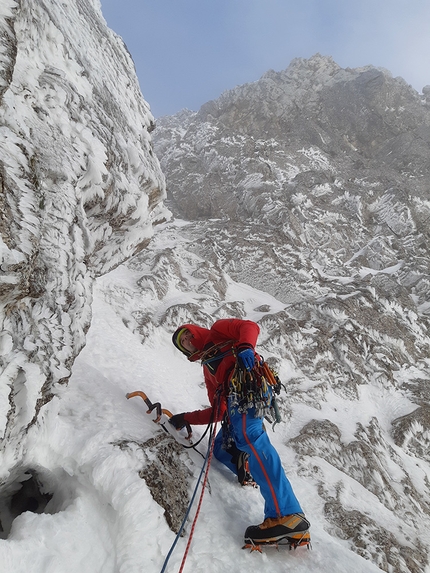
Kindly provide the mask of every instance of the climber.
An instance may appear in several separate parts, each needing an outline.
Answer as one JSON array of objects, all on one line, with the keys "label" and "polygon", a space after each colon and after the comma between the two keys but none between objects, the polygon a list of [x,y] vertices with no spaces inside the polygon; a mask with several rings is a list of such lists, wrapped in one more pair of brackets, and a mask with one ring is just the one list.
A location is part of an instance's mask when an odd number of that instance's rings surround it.
[{"label": "climber", "polygon": [[251,373],[262,359],[254,351],[260,328],[254,321],[233,319],[219,319],[208,329],[192,324],[181,325],[174,333],[172,339],[174,345],[192,362],[201,361],[208,395],[211,406],[205,409],[176,414],[169,421],[177,429],[183,428],[186,422],[195,426],[222,420],[222,427],[215,440],[214,456],[237,474],[240,483],[255,480],[265,501],[264,520],[260,525],[248,527],[245,533],[245,543],[261,544],[279,541],[285,539],[293,545],[309,542],[310,538],[308,530],[310,526],[285,474],[278,453],[271,443],[263,425],[264,412],[260,407],[262,403],[270,404],[271,388],[266,386],[263,395],[253,397],[254,401],[245,404],[233,374],[239,370]]}]

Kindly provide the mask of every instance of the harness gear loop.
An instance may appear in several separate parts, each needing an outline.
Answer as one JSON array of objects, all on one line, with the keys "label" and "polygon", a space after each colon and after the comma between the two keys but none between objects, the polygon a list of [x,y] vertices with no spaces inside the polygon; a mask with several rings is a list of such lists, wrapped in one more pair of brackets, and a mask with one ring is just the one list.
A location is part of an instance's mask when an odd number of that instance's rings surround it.
[{"label": "harness gear loop", "polygon": [[281,421],[281,419],[278,406],[276,402],[275,394],[279,394],[282,385],[277,375],[261,356],[260,360],[256,362],[253,370],[247,371],[237,362],[229,381],[228,395],[231,400],[233,405],[242,413],[246,412],[248,409],[255,408],[255,416],[260,418],[268,415],[275,418],[275,424]]}]

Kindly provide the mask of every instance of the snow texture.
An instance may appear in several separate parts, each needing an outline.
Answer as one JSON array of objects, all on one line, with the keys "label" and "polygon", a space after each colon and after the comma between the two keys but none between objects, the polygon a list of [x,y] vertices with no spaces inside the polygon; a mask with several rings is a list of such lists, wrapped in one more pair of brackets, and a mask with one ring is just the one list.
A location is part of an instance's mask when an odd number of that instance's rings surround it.
[{"label": "snow texture", "polygon": [[[218,318],[234,316],[256,320],[262,328],[257,350],[276,368],[285,387],[278,401],[284,422],[267,430],[310,522],[313,550],[250,552],[241,549],[245,527],[263,520],[263,502],[258,490],[240,487],[233,475],[214,459],[184,571],[345,572],[430,573],[429,390],[428,247],[425,223],[430,205],[423,154],[416,153],[422,181],[411,194],[391,190],[373,162],[371,178],[347,182],[361,141],[350,125],[338,159],[323,148],[333,135],[310,119],[312,135],[295,116],[293,150],[278,147],[282,129],[274,136],[249,136],[246,116],[227,94],[196,113],[185,111],[161,125],[158,152],[175,191],[169,199],[176,216],[189,208],[189,220],[173,219],[164,206],[165,182],[151,145],[152,116],[139,91],[131,60],[120,39],[105,27],[98,2],[78,0],[65,3],[4,0],[0,8],[1,47],[1,254],[0,417],[2,441],[0,451],[0,570],[17,573],[161,573],[201,471],[208,437],[195,449],[185,450],[156,424],[140,397],[127,399],[126,394],[137,389],[175,413],[208,405],[200,367],[187,361],[171,344],[171,334],[179,324],[191,321],[207,327]],[[278,103],[288,114],[304,96],[310,98],[310,111],[332,110],[329,122],[354,120],[358,108],[346,106],[353,85],[373,95],[383,85],[384,96],[401,148],[403,128],[420,123],[415,95],[405,120],[385,72],[341,70],[332,60],[318,57],[295,64],[281,76],[268,71],[261,84],[237,88],[233,95],[253,110],[264,131],[269,113],[280,127]],[[165,570],[180,570],[196,509],[195,504]],[[239,118],[239,129],[233,134],[212,120],[226,111]],[[400,81],[402,102],[411,94]],[[373,145],[387,152],[382,135]],[[328,107],[321,106],[317,94],[323,94]],[[204,428],[194,428],[195,441]],[[341,92],[326,92],[335,84]]]},{"label": "snow texture", "polygon": [[141,94],[131,58],[121,39],[108,29],[101,15],[99,2],[79,0],[63,3],[49,1],[31,2],[2,1],[0,16],[1,37],[0,150],[0,173],[2,188],[0,203],[0,294],[1,314],[0,359],[1,366],[0,433],[8,445],[1,463],[6,480],[11,465],[20,458],[23,432],[35,423],[40,407],[52,398],[57,388],[69,378],[74,359],[85,343],[85,334],[90,324],[93,280],[144,247],[152,234],[153,224],[166,219],[168,213],[162,203],[165,192],[164,178],[152,150],[151,135],[153,117]]},{"label": "snow texture", "polygon": [[[92,325],[88,334],[87,344],[76,361],[70,382],[44,409],[39,422],[30,429],[27,451],[22,464],[37,470],[46,490],[54,493],[42,515],[28,511],[16,517],[7,540],[0,541],[0,562],[5,569],[18,573],[30,570],[36,573],[72,573],[160,571],[176,534],[169,528],[162,507],[155,503],[147,484],[140,476],[149,459],[138,445],[163,434],[146,413],[146,406],[140,398],[126,399],[126,392],[142,390],[154,401],[160,400],[164,406],[177,412],[206,402],[205,391],[198,385],[201,378],[199,365],[190,365],[171,345],[169,328],[157,328],[144,344],[124,325],[124,317],[128,315],[127,300],[131,295],[136,300],[140,292],[136,287],[136,272],[121,267],[99,281],[94,297]],[[235,478],[216,461],[212,462],[208,488],[205,494],[185,570],[222,572],[227,569],[283,572],[286,567],[297,572],[322,571],[344,572],[350,570],[365,573],[378,571],[378,567],[349,550],[347,541],[331,536],[332,526],[325,518],[313,478],[299,474],[294,452],[287,442],[293,431],[290,423],[282,423],[270,437],[278,449],[297,494],[312,520],[313,550],[299,549],[293,552],[271,550],[262,555],[241,550],[243,534],[247,524],[261,522],[263,506],[258,490],[240,487]],[[374,495],[364,496],[357,482],[327,464],[323,469],[330,481],[344,479],[343,501],[345,507],[358,507],[371,517],[376,511]],[[252,307],[278,304],[272,297],[248,287],[230,282],[228,301],[243,301],[252,317],[257,319]],[[183,462],[189,469],[189,493],[194,488],[203,462],[203,458],[191,449]],[[188,523],[185,537],[180,538],[168,566],[167,571],[178,570],[184,553],[190,528]],[[116,297],[125,302],[119,312],[105,299]],[[397,530],[387,511],[386,526]],[[176,285],[172,283],[169,289],[171,296],[175,297]],[[203,453],[208,444],[205,440],[199,447]],[[195,427],[195,440],[202,433]],[[128,443],[128,447],[119,448],[118,443]],[[199,280],[189,285],[197,289]],[[370,399],[364,399],[363,407],[369,404]],[[308,418],[312,416],[312,408],[308,408]],[[348,425],[348,412],[343,414]]]}]

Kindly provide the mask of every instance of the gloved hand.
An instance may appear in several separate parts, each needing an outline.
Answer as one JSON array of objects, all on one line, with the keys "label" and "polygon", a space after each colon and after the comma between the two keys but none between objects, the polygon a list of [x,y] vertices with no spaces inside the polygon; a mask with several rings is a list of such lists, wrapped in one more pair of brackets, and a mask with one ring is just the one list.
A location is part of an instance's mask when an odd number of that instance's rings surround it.
[{"label": "gloved hand", "polygon": [[184,417],[186,413],[179,413],[169,418],[169,423],[173,425],[177,430],[180,430],[186,426],[186,422]]},{"label": "gloved hand", "polygon": [[249,371],[254,367],[255,363],[255,357],[254,350],[251,348],[246,348],[238,353],[238,357],[239,361],[247,371]]}]

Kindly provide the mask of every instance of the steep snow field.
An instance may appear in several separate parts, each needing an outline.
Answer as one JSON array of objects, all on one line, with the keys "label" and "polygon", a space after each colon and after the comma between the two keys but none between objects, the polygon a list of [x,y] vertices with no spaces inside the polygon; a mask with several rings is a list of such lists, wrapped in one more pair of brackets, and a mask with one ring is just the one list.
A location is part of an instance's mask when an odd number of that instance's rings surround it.
[{"label": "steep snow field", "polygon": [[[147,414],[144,402],[138,398],[127,400],[125,393],[141,389],[152,400],[175,412],[196,408],[207,403],[199,365],[189,363],[172,346],[169,333],[160,327],[143,343],[127,328],[114,307],[106,302],[108,290],[120,297],[122,292],[133,290],[135,276],[127,267],[123,266],[99,280],[94,298],[92,323],[87,344],[75,363],[71,380],[45,409],[44,422],[32,428],[26,460],[30,468],[37,459],[47,482],[55,493],[44,514],[25,512],[14,521],[9,539],[0,541],[0,571],[19,573],[76,573],[159,572],[175,539],[165,520],[162,509],[153,499],[145,481],[138,474],[144,462],[140,448],[119,448],[120,441],[142,442],[162,431]],[[244,530],[248,525],[261,522],[263,515],[263,501],[257,489],[239,487],[233,476],[215,460],[211,464],[209,481],[184,570],[196,572],[257,571],[275,573],[288,570],[296,572],[369,573],[380,571],[378,567],[350,550],[348,542],[335,537],[332,526],[323,518],[322,501],[311,478],[297,474],[294,451],[284,443],[295,434],[295,426],[301,427],[315,416],[314,410],[299,403],[290,421],[281,423],[270,435],[281,456],[287,473],[312,525],[312,551],[302,548],[292,551],[268,549],[265,554],[250,553],[241,549]],[[342,494],[342,505],[349,507],[359,506],[368,516],[382,510],[378,500],[351,478]],[[230,283],[229,300],[241,300],[251,309],[275,300],[269,295],[240,284]],[[179,571],[188,538],[190,523],[186,535],[179,539],[165,571]],[[195,486],[204,460],[192,449],[185,453],[193,477],[190,490]],[[363,392],[359,406],[367,417],[373,410],[372,394]],[[346,429],[350,426],[350,413],[346,407],[336,420]],[[336,483],[338,470],[327,465],[328,486]],[[284,363],[281,377],[287,384],[290,366]],[[387,510],[385,527],[390,530],[390,515]],[[207,445],[206,439],[197,447],[204,452]],[[194,439],[199,438],[201,428],[195,428]],[[196,508],[196,502],[189,517],[192,521]],[[406,403],[401,406],[407,410],[411,407]]]}]

